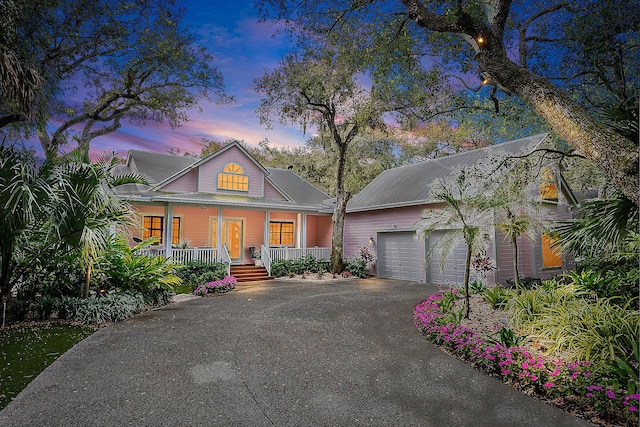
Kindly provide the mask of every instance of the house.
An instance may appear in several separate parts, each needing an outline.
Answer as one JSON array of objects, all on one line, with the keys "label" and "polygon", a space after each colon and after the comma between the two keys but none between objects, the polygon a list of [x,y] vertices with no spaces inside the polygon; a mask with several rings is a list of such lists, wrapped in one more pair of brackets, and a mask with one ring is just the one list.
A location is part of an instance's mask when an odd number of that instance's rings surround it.
[{"label": "house", "polygon": [[[461,166],[473,166],[482,160],[502,152],[518,155],[530,153],[548,143],[548,133],[526,138],[387,170],[382,173],[348,202],[344,236],[344,254],[354,254],[364,245],[377,255],[375,273],[378,277],[400,279],[439,284],[461,284],[464,280],[466,246],[462,240],[456,246],[449,257],[445,269],[441,268],[440,257],[434,255],[425,263],[426,255],[441,237],[450,230],[440,230],[423,239],[418,238],[416,224],[425,208],[438,209],[439,205],[430,196],[431,186]],[[518,240],[520,277],[548,277],[574,267],[573,258],[550,248],[553,238],[543,233],[537,241],[531,242],[523,236]],[[531,182],[531,189],[543,203],[547,219],[566,219],[571,217],[571,208],[577,202],[557,168],[549,163],[540,169],[538,182]],[[493,229],[488,255],[495,260],[496,270],[487,279],[489,283],[503,283],[513,276],[513,248],[500,231]]]},{"label": "house", "polygon": [[202,159],[134,150],[129,151],[124,169],[142,174],[148,178],[149,185],[125,184],[116,189],[118,196],[130,203],[140,219],[131,231],[132,238],[143,240],[156,235],[161,243],[152,252],[185,261],[193,259],[222,260],[234,265],[251,263],[251,255],[257,252],[267,264],[274,258],[297,257],[310,254],[322,259],[328,259],[330,252],[333,203],[329,196],[308,183],[290,170],[263,167],[236,141]]}]

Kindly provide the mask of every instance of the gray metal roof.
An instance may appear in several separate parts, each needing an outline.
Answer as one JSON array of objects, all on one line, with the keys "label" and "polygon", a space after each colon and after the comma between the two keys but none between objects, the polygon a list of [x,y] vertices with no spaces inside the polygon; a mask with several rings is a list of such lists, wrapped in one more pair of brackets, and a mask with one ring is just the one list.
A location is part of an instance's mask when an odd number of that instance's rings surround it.
[{"label": "gray metal roof", "polygon": [[[198,158],[187,157],[168,154],[150,152],[138,150],[129,150],[128,163],[131,169],[143,174],[149,178],[149,183],[154,184],[161,182],[166,179],[175,174],[199,160]],[[133,164],[130,163],[133,159]]]},{"label": "gray metal roof", "polygon": [[[163,202],[169,201],[187,203],[193,203],[216,204],[230,206],[242,206],[273,209],[282,208],[304,210],[315,210],[321,212],[332,212],[332,204],[328,202],[329,196],[289,170],[273,168],[263,168],[266,172],[266,179],[270,181],[292,201],[286,201],[272,200],[243,196],[197,193],[163,193],[161,188],[157,191],[148,186],[127,185],[119,187],[117,191],[122,197],[130,201]],[[202,159],[136,150],[129,150],[128,163],[130,169],[149,177],[149,184],[153,185],[169,180],[195,164],[202,161]]]},{"label": "gray metal roof", "polygon": [[349,201],[347,211],[352,212],[424,204],[429,202],[431,185],[441,179],[446,177],[455,169],[464,166],[472,166],[489,156],[493,156],[502,151],[513,154],[521,154],[530,152],[541,144],[548,134],[537,135],[466,152],[429,160],[384,171]]},{"label": "gray metal roof", "polygon": [[299,203],[309,204],[321,203],[331,197],[320,190],[296,174],[289,170],[274,168],[266,168],[269,173],[269,178],[283,191],[293,200]]}]

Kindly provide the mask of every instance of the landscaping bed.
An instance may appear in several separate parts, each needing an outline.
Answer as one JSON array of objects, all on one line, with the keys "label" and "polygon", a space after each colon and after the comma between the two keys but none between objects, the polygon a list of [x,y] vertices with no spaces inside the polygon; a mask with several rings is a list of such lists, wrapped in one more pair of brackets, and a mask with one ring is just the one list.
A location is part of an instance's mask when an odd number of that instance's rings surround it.
[{"label": "landscaping bed", "polygon": [[527,394],[537,397],[574,415],[585,419],[597,425],[619,425],[638,426],[638,406],[640,396],[637,392],[637,379],[633,384],[622,383],[604,362],[577,360],[570,351],[549,352],[548,347],[533,339],[529,339],[510,329],[511,317],[508,311],[494,308],[479,295],[471,296],[469,320],[462,317],[462,295],[456,290],[438,292],[414,308],[414,321],[420,332],[434,343],[461,360]]}]

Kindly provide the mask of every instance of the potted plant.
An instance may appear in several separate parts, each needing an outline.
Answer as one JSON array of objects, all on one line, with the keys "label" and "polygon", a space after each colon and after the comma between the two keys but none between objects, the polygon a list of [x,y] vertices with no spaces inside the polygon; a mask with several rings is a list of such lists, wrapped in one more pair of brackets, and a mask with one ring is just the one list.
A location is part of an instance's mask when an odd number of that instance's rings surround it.
[{"label": "potted plant", "polygon": [[258,248],[251,246],[250,248],[249,246],[250,256],[253,261],[255,266],[262,266],[261,253],[261,252],[260,248]]}]

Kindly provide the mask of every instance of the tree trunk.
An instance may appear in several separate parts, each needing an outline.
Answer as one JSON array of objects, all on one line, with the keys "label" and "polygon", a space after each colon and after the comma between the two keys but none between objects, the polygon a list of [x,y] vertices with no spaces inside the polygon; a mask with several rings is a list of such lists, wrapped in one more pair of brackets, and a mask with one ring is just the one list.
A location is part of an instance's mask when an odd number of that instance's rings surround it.
[{"label": "tree trunk", "polygon": [[85,285],[83,295],[84,298],[87,298],[89,295],[90,286],[91,270],[91,262],[88,262],[86,273]]},{"label": "tree trunk", "polygon": [[480,51],[476,57],[481,71],[488,75],[491,82],[518,95],[545,120],[550,124],[552,128],[572,146],[601,169],[618,189],[637,205],[640,205],[640,186],[638,165],[640,160],[638,146],[632,141],[618,134],[592,117],[587,110],[574,102],[558,88],[547,81],[510,61],[504,52],[496,48]]},{"label": "tree trunk", "polygon": [[341,273],[343,268],[343,239],[346,210],[348,200],[348,196],[345,190],[344,179],[344,171],[346,163],[347,142],[340,143],[336,140],[339,150],[338,168],[336,176],[336,206],[332,218],[332,248],[330,264],[330,272],[335,273]]},{"label": "tree trunk", "polygon": [[518,254],[517,239],[515,235],[511,235],[511,239],[513,247],[513,258],[514,274],[514,278],[515,286],[518,287],[519,285],[519,281],[518,260]]},{"label": "tree trunk", "polygon": [[472,253],[471,243],[467,241],[467,249],[465,265],[464,287],[465,297],[465,302],[464,311],[465,309],[464,318],[469,320],[470,312],[470,294],[469,289],[470,269],[470,265]]}]

